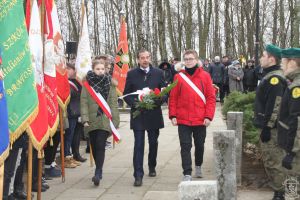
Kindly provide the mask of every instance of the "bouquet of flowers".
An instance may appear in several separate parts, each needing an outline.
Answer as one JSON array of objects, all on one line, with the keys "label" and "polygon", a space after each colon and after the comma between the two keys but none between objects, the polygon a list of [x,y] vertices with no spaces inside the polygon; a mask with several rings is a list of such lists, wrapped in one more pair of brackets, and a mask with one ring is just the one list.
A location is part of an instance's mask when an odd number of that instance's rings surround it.
[{"label": "bouquet of flowers", "polygon": [[135,118],[139,115],[140,115],[142,110],[152,110],[158,106],[156,102],[162,101],[162,97],[166,95],[176,86],[177,82],[177,79],[176,81],[164,88],[160,91],[157,87],[153,90],[152,90],[148,88],[142,88],[144,89],[140,91],[138,95],[138,101],[135,106],[136,110],[133,113],[133,118]]}]

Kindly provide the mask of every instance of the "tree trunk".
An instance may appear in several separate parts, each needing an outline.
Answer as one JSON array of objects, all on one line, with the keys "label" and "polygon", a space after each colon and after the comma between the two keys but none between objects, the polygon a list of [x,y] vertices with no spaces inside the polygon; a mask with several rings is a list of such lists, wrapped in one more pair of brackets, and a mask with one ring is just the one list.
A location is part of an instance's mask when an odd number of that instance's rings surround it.
[{"label": "tree trunk", "polygon": [[152,22],[153,38],[153,42],[154,40],[153,45],[152,58],[152,62],[154,66],[157,66],[158,64],[157,51],[158,53],[158,36],[157,29],[158,31],[157,22],[157,11],[156,2],[157,1],[153,0],[152,5],[152,14],[153,18]]},{"label": "tree trunk", "polygon": [[164,12],[162,0],[156,0],[157,11],[158,17],[158,29],[159,43],[159,47],[161,58],[162,59],[167,59],[166,43],[165,30],[165,26],[164,21],[165,23],[164,16]]},{"label": "tree trunk", "polygon": [[170,4],[169,0],[165,0],[167,14],[168,28],[169,35],[171,46],[173,57],[178,57],[176,58],[180,57],[180,54],[177,44],[176,40],[175,42],[174,32],[172,19],[172,15],[171,11]]},{"label": "tree trunk", "polygon": [[192,36],[193,32],[192,27],[193,22],[192,19],[192,0],[186,0],[185,3],[185,28],[186,44],[186,49],[191,49],[192,47]]},{"label": "tree trunk", "polygon": [[280,9],[279,7],[280,12],[279,10],[280,14],[279,16],[280,20],[279,18],[280,28],[280,46],[281,48],[285,48],[286,47],[285,42],[285,28],[284,30],[285,24],[285,18],[284,14],[285,16],[284,9],[284,3],[283,5],[284,0],[280,0],[280,5],[279,3]]},{"label": "tree trunk", "polygon": [[225,37],[225,54],[228,55],[233,55],[232,46],[231,31],[232,33],[231,28],[230,9],[230,0],[225,0],[225,2],[224,7],[225,5],[224,11],[225,19],[224,23]]},{"label": "tree trunk", "polygon": [[273,44],[277,44],[277,37],[278,31],[277,33],[278,25],[277,21],[278,19],[278,0],[275,0],[274,16],[273,21],[273,35],[272,42]]},{"label": "tree trunk", "polygon": [[201,15],[200,0],[197,0],[198,17],[199,31],[199,57],[204,58],[208,57],[207,56],[206,54],[207,48],[206,49],[207,45],[208,36],[210,25],[212,10],[212,0],[205,0],[203,12],[204,12],[203,17],[203,21]]},{"label": "tree trunk", "polygon": [[219,32],[219,0],[215,0],[215,7],[214,11],[215,15],[214,34],[214,39],[213,37],[214,44],[214,48],[213,52],[214,56],[220,55],[221,53],[221,49],[220,45],[221,47]]},{"label": "tree trunk", "polygon": [[146,49],[146,43],[143,32],[143,22],[142,15],[143,17],[142,9],[144,0],[135,0],[135,4],[136,18],[136,24],[137,44],[139,50],[144,49]]},{"label": "tree trunk", "polygon": [[70,19],[72,28],[71,36],[72,40],[78,41],[79,39],[78,28],[77,28],[75,20],[72,12],[71,5],[71,0],[66,0],[67,7],[69,19]]}]

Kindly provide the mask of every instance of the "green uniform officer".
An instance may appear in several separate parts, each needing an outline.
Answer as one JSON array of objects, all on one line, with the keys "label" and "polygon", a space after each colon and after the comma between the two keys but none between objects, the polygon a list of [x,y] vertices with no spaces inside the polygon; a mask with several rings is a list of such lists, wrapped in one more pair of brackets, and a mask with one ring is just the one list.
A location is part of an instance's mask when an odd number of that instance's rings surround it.
[{"label": "green uniform officer", "polygon": [[276,125],[279,108],[282,96],[287,84],[282,71],[279,66],[281,57],[281,49],[273,45],[267,45],[260,60],[261,67],[263,68],[263,77],[256,91],[254,119],[254,125],[261,130],[260,141],[263,162],[264,164],[265,170],[269,179],[269,183],[274,192],[273,200],[284,200],[284,188],[283,184],[286,178],[286,174],[284,169],[281,164],[282,157],[284,156],[284,152],[282,148],[280,148],[277,142],[277,132]]},{"label": "green uniform officer", "polygon": [[290,48],[282,50],[282,67],[284,74],[288,80],[288,86],[285,91],[282,100],[280,108],[280,112],[278,122],[278,142],[280,146],[284,149],[286,153],[282,160],[282,166],[286,168],[288,175],[298,179],[300,182],[300,48]]}]

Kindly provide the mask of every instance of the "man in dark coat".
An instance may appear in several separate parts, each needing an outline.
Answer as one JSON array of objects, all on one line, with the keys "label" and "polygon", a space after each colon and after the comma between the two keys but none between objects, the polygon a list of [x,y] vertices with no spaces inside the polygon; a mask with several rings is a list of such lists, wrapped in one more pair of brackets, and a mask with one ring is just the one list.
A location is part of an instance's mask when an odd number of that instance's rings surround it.
[{"label": "man in dark coat", "polygon": [[[163,101],[157,102],[156,101],[157,107],[152,110],[140,110],[142,113],[135,118],[133,118],[133,113],[136,109],[136,103],[138,100],[137,95],[130,95],[124,98],[124,99],[131,108],[130,124],[130,128],[133,129],[135,139],[133,160],[134,170],[134,175],[135,179],[134,186],[141,186],[144,173],[143,166],[144,151],[145,131],[147,130],[148,134],[149,150],[148,158],[149,176],[152,177],[156,176],[156,170],[155,172],[158,143],[159,129],[164,127],[161,105]],[[162,72],[160,69],[152,67],[150,63],[151,56],[149,52],[145,50],[140,50],[137,55],[138,63],[137,67],[128,72],[124,91],[124,95],[135,92],[142,89],[147,87],[151,89],[155,89],[156,88],[160,89],[165,86]]]},{"label": "man in dark coat", "polygon": [[175,69],[174,68],[171,64],[166,61],[163,61],[159,66],[159,68],[163,71],[163,75],[165,84],[166,85],[170,84],[173,80],[174,76],[176,73]]},{"label": "man in dark coat", "polygon": [[244,91],[246,92],[250,92],[255,91],[257,85],[257,81],[255,73],[254,62],[254,60],[249,60],[247,64],[243,70],[244,72],[244,76],[243,80],[244,86]]},{"label": "man in dark coat", "polygon": [[225,69],[224,65],[220,62],[220,57],[218,56],[216,56],[213,63],[210,64],[209,68],[209,72],[213,81],[213,84],[217,85],[219,87],[220,91],[220,102],[223,103],[224,95],[223,89],[224,75],[224,69]]}]

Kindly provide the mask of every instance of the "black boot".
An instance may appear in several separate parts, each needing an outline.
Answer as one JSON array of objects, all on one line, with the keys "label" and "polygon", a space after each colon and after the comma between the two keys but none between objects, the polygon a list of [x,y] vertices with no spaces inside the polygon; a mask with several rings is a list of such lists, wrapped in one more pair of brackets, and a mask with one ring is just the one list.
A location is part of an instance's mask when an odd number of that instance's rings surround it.
[{"label": "black boot", "polygon": [[142,177],[136,177],[134,182],[134,186],[137,187],[143,186],[142,185]]},{"label": "black boot", "polygon": [[100,182],[100,181],[102,178],[102,170],[98,169],[95,169],[95,174],[93,178],[92,177],[92,181],[93,181],[95,186],[99,186]]},{"label": "black boot", "polygon": [[19,199],[26,200],[27,198],[27,193],[25,191],[21,190],[14,190],[13,195],[14,198]]},{"label": "black boot", "polygon": [[284,192],[275,191],[274,194],[273,199],[271,200],[285,200],[284,193]]}]

